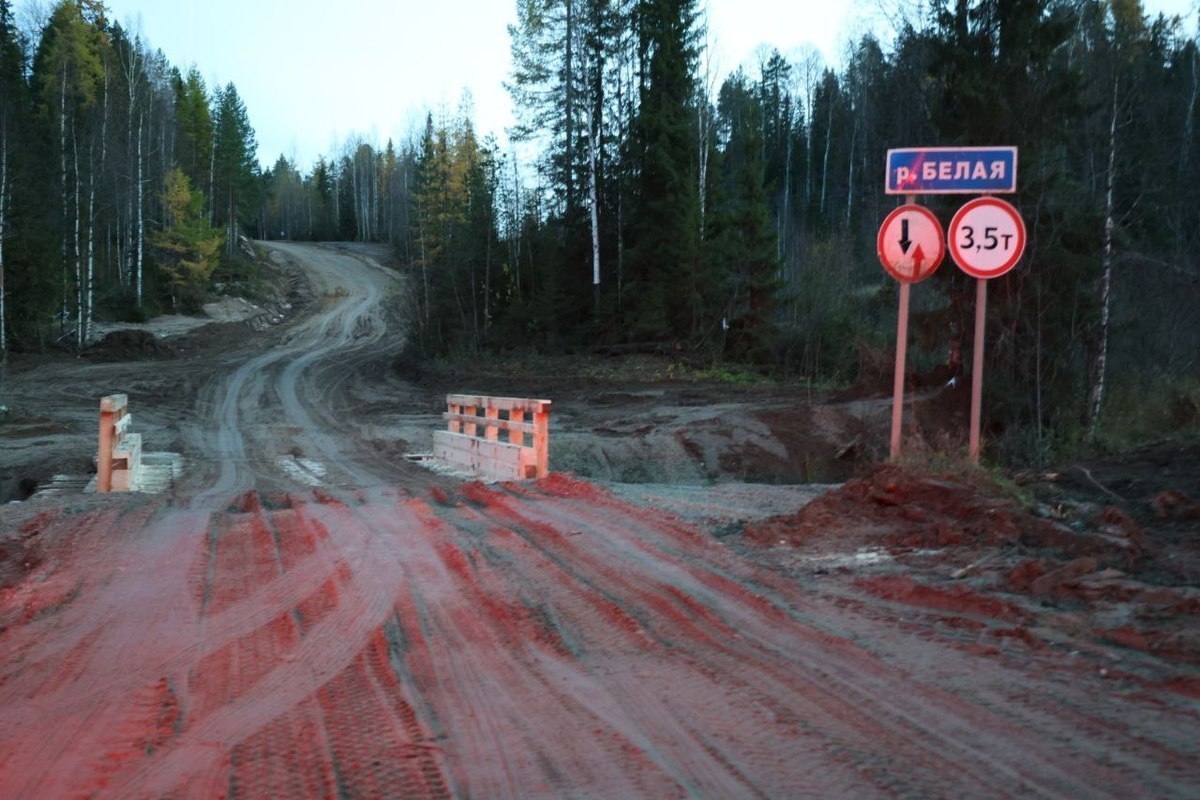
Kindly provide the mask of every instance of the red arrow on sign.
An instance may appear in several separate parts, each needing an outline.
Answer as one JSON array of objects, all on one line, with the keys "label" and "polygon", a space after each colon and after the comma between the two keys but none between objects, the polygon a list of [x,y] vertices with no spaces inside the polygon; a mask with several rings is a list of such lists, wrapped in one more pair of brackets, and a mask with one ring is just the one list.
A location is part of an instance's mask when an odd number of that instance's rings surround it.
[{"label": "red arrow on sign", "polygon": [[915,273],[920,274],[922,265],[925,260],[925,254],[922,247],[919,243],[913,253],[913,264]]}]

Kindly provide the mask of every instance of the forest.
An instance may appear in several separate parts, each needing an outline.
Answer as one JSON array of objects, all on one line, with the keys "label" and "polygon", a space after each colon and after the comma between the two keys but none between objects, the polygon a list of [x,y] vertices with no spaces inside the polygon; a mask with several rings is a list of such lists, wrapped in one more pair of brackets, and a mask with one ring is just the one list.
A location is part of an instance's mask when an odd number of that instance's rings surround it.
[{"label": "forest", "polygon": [[[1020,152],[1018,206],[1029,230],[1027,253],[1015,270],[991,282],[986,354],[992,457],[1009,462],[1046,463],[1088,443],[1116,446],[1169,429],[1200,427],[1200,61],[1195,20],[1148,16],[1138,0],[936,0],[920,6],[886,42],[869,35],[847,44],[842,64],[826,65],[814,49],[757,52],[749,65],[720,76],[710,58],[710,36],[699,0],[517,0],[507,84],[519,121],[505,142],[474,127],[469,97],[455,111],[428,111],[422,130],[382,144],[354,136],[309,167],[279,157],[270,168],[260,167],[250,114],[233,84],[207,87],[196,65],[183,71],[112,20],[101,0],[60,0],[37,26],[17,24],[10,0],[0,0],[0,354],[86,346],[94,320],[141,320],[165,311],[193,311],[217,289],[228,291],[253,275],[248,239],[386,241],[410,280],[403,298],[415,356],[469,358],[491,351],[661,353],[690,364],[737,365],[743,372],[818,386],[868,382],[895,346],[897,288],[874,253],[877,227],[900,200],[883,191],[886,150],[920,146],[1016,146]],[[974,283],[948,260],[933,278],[914,287],[913,369],[930,370],[972,350]],[[946,224],[964,198],[928,196],[921,199]]]}]

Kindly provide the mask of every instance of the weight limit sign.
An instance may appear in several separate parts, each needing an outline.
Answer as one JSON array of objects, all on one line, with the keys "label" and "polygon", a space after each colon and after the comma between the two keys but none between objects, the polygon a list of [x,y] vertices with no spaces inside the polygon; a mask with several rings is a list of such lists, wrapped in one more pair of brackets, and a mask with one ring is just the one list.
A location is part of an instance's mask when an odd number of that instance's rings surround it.
[{"label": "weight limit sign", "polygon": [[966,203],[956,213],[949,228],[949,244],[952,257],[962,270],[972,276],[983,280],[999,277],[1011,270],[1022,257],[1026,244],[1026,229],[1018,211],[1009,203],[993,197],[981,197]]}]

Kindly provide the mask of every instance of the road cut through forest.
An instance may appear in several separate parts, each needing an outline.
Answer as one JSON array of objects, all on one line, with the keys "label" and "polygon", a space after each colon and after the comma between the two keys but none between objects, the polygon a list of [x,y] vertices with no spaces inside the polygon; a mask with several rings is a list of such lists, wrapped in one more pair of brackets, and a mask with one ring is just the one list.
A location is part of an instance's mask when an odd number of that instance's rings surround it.
[{"label": "road cut through forest", "polygon": [[[1184,797],[1200,786],[1197,686],[1115,685],[1106,675],[1040,654],[1032,660],[964,645],[969,636],[924,636],[910,624],[919,615],[882,592],[853,595],[776,571],[692,519],[566,473],[527,483],[485,484],[431,473],[369,442],[344,389],[395,357],[401,332],[384,308],[398,278],[367,257],[317,246],[271,245],[276,256],[302,271],[316,301],[265,348],[244,347],[213,356],[215,368],[179,421],[190,469],[172,493],[164,496],[46,497],[4,509],[7,543],[37,539],[22,577],[0,591],[0,797],[856,797]],[[959,633],[1004,610],[959,607]]]}]

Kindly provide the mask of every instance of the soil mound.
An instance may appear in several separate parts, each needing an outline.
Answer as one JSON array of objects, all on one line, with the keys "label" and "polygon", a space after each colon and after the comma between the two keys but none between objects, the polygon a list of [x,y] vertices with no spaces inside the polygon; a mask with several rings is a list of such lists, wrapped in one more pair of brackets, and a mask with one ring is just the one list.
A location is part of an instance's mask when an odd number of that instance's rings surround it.
[{"label": "soil mound", "polygon": [[[1122,507],[1060,498],[1053,504],[1020,498],[980,473],[948,476],[887,465],[824,494],[795,513],[752,523],[744,527],[744,539],[774,563],[815,575],[845,575],[854,592],[920,611],[944,631],[971,629],[981,635],[1038,649],[1056,643],[1070,650],[1097,653],[1099,658],[1130,661],[1130,650],[1146,658],[1132,662],[1145,676],[1172,677],[1200,662],[1200,592],[1189,578],[1197,549],[1192,499],[1180,492],[1158,494],[1155,517],[1148,502]],[[1065,482],[1054,475],[1056,491]],[[1194,535],[1185,544],[1184,528]],[[998,623],[1019,626],[1001,630]],[[1112,655],[1115,644],[1124,655]]]},{"label": "soil mound", "polygon": [[997,495],[995,488],[958,479],[930,475],[886,465],[866,477],[848,482],[814,501],[791,516],[775,518],[748,528],[745,535],[752,541],[770,544],[785,542],[797,546],[814,538],[858,536],[877,530],[876,543],[903,550],[954,547],[1017,547],[1054,550],[1072,558],[1092,557],[1102,567],[1135,568],[1146,551],[1146,539],[1137,523],[1118,509],[1106,508],[1098,517],[1096,530],[1078,530],[1038,516],[1022,508],[1016,500]]},{"label": "soil mound", "polygon": [[113,362],[133,360],[173,358],[175,353],[172,347],[149,332],[140,330],[117,330],[108,334],[98,341],[81,351],[80,356],[90,361],[99,362]]}]

